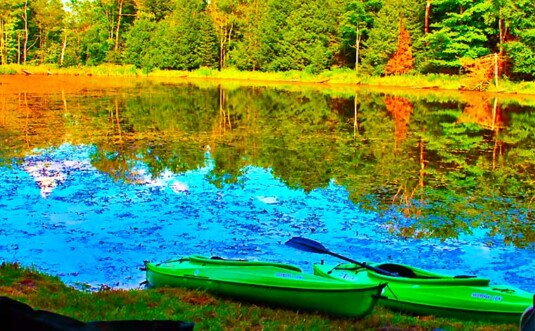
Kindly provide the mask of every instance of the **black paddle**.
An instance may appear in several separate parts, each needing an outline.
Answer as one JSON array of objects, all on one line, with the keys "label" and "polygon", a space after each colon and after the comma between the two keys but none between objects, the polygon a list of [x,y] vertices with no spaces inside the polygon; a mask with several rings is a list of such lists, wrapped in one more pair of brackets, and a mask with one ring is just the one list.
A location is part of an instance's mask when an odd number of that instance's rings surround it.
[{"label": "black paddle", "polygon": [[367,269],[375,272],[381,274],[394,277],[399,277],[399,275],[376,267],[371,266],[365,263],[359,262],[330,251],[326,248],[320,243],[313,240],[299,237],[293,237],[284,244],[297,249],[309,252],[325,254],[328,254],[344,260],[355,264]]}]

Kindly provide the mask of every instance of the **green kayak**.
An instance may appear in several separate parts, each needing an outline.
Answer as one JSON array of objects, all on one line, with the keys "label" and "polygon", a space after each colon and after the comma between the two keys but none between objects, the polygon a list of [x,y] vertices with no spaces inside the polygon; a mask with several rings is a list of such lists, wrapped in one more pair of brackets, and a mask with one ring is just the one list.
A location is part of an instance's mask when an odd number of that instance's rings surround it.
[{"label": "green kayak", "polygon": [[360,318],[371,312],[386,284],[373,281],[353,283],[327,278],[305,273],[298,267],[292,265],[276,263],[239,260],[231,260],[193,255],[188,257],[166,261],[161,263],[146,263],[146,276],[149,287],[177,287],[206,290],[212,293],[251,301],[277,305],[303,310],[318,311],[334,315]]},{"label": "green kayak", "polygon": [[380,284],[388,282],[379,302],[383,306],[399,311],[420,315],[428,315],[497,322],[518,323],[523,312],[532,304],[533,294],[507,285],[491,285],[489,279],[470,276],[452,276],[431,272],[418,268],[402,264],[385,264],[371,263],[367,265],[389,272],[395,276],[382,274],[352,263],[346,263],[337,265],[314,264],[314,274],[328,278],[348,281],[355,283],[372,283]]}]

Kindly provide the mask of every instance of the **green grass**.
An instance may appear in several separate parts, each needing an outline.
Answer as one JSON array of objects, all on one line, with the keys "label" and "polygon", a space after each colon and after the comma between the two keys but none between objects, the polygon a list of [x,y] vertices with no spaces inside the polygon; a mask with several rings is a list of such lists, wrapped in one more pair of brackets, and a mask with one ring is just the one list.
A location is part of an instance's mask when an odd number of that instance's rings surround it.
[{"label": "green grass", "polygon": [[335,318],[316,313],[302,312],[220,298],[204,292],[180,289],[114,290],[104,288],[97,292],[80,291],[65,285],[59,278],[41,273],[34,268],[3,262],[0,268],[0,296],[6,296],[27,304],[36,309],[47,310],[84,321],[130,320],[134,319],[155,320],[171,320],[194,321],[196,330],[414,330],[426,330],[441,329],[451,331],[456,330],[495,331],[516,330],[519,326],[508,324],[493,324],[462,321],[431,317],[416,317],[391,312],[381,307],[376,307],[373,313],[359,320],[351,319]]}]

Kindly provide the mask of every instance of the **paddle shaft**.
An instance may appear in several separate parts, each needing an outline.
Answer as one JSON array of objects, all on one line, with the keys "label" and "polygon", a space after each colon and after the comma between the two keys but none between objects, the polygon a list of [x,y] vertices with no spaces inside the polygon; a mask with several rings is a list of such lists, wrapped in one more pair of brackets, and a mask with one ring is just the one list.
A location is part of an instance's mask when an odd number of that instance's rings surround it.
[{"label": "paddle shaft", "polygon": [[375,272],[381,274],[394,277],[397,277],[398,275],[388,271],[368,265],[368,264],[360,262],[354,260],[330,251],[326,250],[325,253],[344,260],[355,264],[359,266]]},{"label": "paddle shaft", "polygon": [[368,265],[365,263],[359,262],[349,258],[336,253],[330,251],[326,248],[320,243],[310,239],[298,237],[294,237],[285,243],[287,245],[298,249],[315,253],[319,253],[328,254],[355,264],[359,266],[383,275],[394,277],[398,277],[400,275],[385,270]]}]

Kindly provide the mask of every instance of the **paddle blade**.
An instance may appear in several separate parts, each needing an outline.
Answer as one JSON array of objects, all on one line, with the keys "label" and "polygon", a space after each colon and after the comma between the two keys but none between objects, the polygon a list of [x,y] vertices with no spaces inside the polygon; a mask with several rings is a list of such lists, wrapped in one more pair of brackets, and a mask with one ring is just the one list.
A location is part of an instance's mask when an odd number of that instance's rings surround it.
[{"label": "paddle blade", "polygon": [[315,241],[309,239],[298,237],[293,237],[285,243],[285,245],[304,251],[316,253],[330,253],[323,245]]}]

